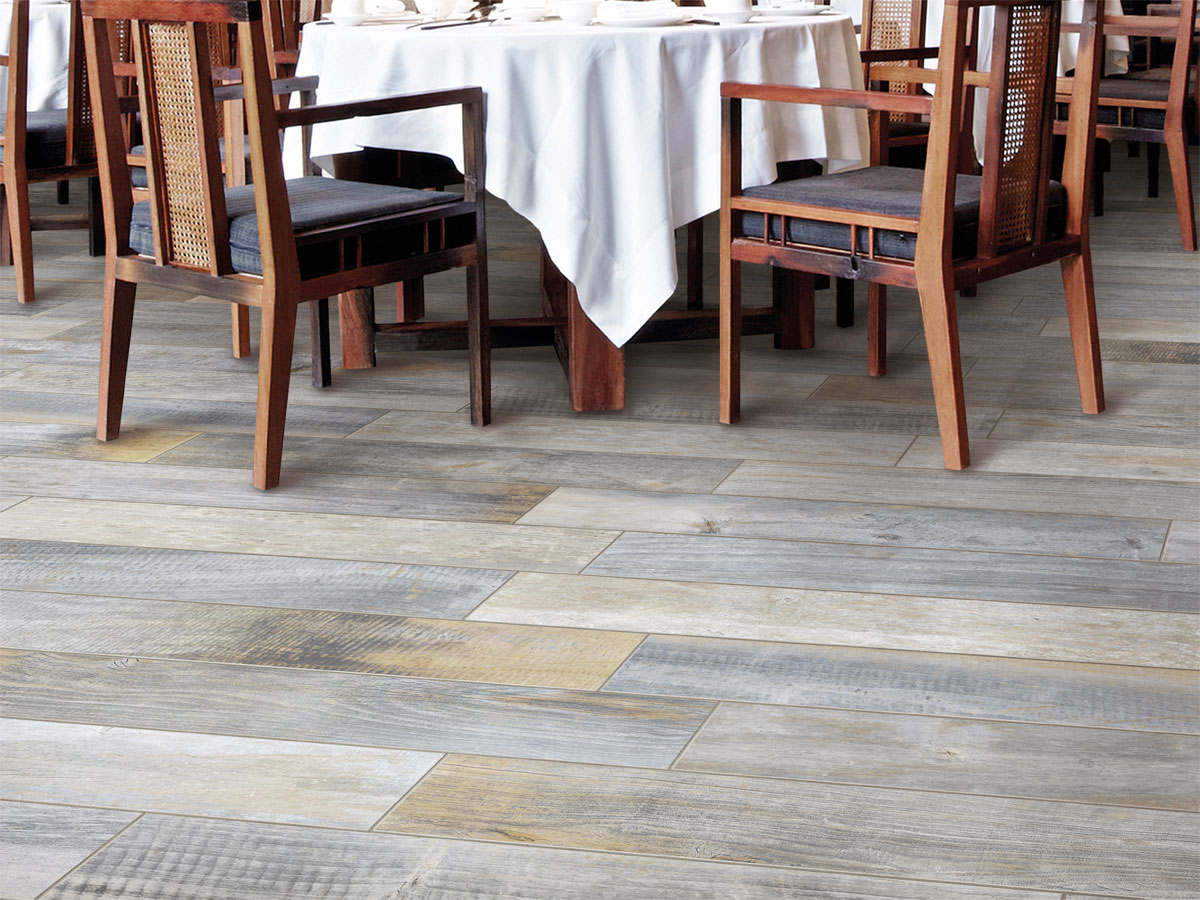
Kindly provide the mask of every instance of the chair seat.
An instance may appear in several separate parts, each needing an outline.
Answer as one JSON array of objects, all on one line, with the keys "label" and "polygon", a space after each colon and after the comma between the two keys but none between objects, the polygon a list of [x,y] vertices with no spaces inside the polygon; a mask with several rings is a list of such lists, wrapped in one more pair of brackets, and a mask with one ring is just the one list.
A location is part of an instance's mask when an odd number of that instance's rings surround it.
[{"label": "chair seat", "polygon": [[[46,110],[26,112],[26,166],[31,169],[48,168],[65,165],[66,156],[67,109]],[[0,114],[0,133],[5,129],[5,117]],[[0,145],[0,162],[4,161],[4,148]]]},{"label": "chair seat", "polygon": [[[749,197],[863,212],[915,218],[920,215],[924,174],[922,170],[877,166],[843,173],[801,179],[746,189],[743,193]],[[978,176],[958,175],[956,184],[953,255],[957,258],[968,258],[976,255],[982,179]],[[827,222],[789,218],[788,241],[850,252],[850,226]],[[877,229],[875,233],[875,251],[877,255],[906,260],[915,259],[916,234]],[[1051,182],[1049,235],[1057,238],[1065,232],[1066,191],[1058,182]],[[763,215],[743,212],[741,224],[744,235],[756,238],[763,237]],[[770,239],[782,240],[781,216],[770,215]],[[868,229],[859,228],[856,254],[868,254]]]},{"label": "chair seat", "polygon": [[[1105,77],[1100,80],[1100,95],[1102,99],[1111,98],[1166,102],[1169,91],[1169,81],[1152,78],[1120,77]],[[1116,107],[1101,105],[1098,110],[1098,123],[1112,125],[1119,124],[1141,128],[1157,130],[1165,126],[1165,111],[1160,109],[1132,108],[1120,109]]]},{"label": "chair seat", "polygon": [[[299,236],[302,232],[410,211],[434,205],[462,200],[461,196],[453,193],[429,191],[317,177],[292,179],[286,183],[294,230]],[[229,188],[225,191],[233,269],[239,273],[261,275],[263,271],[253,185]],[[149,200],[134,204],[130,230],[131,248],[144,255],[153,255],[154,250]]]},{"label": "chair seat", "polygon": [[[148,188],[148,181],[145,166],[130,166],[131,183],[134,188]],[[247,182],[251,179],[250,158],[252,152],[248,141],[244,141],[244,147],[245,169]],[[145,156],[145,145],[136,145],[130,149],[129,154],[135,156]],[[219,138],[218,143],[221,160],[225,161],[224,138]]]}]

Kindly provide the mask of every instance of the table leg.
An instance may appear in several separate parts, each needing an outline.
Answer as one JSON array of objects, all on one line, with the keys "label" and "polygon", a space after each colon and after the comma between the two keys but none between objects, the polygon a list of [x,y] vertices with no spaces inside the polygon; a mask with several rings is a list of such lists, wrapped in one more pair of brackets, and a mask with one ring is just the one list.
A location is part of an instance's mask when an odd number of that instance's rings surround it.
[{"label": "table leg", "polygon": [[375,338],[374,293],[372,288],[351,291],[338,295],[339,322],[342,350],[343,367],[347,369],[359,369],[375,367]]}]

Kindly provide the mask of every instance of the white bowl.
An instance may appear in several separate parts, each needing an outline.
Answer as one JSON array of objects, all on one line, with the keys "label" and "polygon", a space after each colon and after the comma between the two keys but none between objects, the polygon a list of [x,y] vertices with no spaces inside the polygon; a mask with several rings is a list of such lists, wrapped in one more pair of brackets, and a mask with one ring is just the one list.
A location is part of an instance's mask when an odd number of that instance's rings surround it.
[{"label": "white bowl", "polygon": [[554,7],[554,11],[563,21],[573,25],[583,26],[589,25],[596,14],[600,0],[558,0]]},{"label": "white bowl", "polygon": [[457,4],[455,0],[416,0],[416,9],[424,16],[438,18],[445,18],[453,13]]},{"label": "white bowl", "polygon": [[340,26],[353,27],[359,26],[363,24],[367,17],[365,14],[332,14],[328,14],[329,20]]},{"label": "white bowl", "polygon": [[746,24],[755,14],[753,10],[719,10],[705,9],[703,13],[704,18],[714,19],[723,25]]},{"label": "white bowl", "polygon": [[522,23],[528,23],[537,22],[543,19],[548,11],[545,7],[529,6],[516,6],[508,10],[508,16],[512,21]]}]

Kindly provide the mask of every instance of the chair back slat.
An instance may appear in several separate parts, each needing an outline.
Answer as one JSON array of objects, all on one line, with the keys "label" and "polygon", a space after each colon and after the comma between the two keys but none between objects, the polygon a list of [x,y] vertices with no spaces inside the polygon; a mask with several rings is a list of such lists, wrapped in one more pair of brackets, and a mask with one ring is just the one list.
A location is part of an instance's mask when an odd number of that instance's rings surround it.
[{"label": "chair back slat", "polygon": [[[925,24],[926,0],[863,0],[861,49],[866,50],[897,50],[923,47],[925,41]],[[888,87],[890,93],[904,94],[917,92],[918,86],[898,81],[891,81]],[[888,117],[892,121],[910,120],[916,117],[902,113],[893,113]],[[921,65],[917,61],[896,63],[892,65],[910,66]],[[870,66],[867,66],[866,81],[870,82]]]},{"label": "chair back slat", "polygon": [[87,164],[96,161],[96,149],[93,118],[82,30],[82,16],[78,0],[72,0],[68,61],[68,126],[66,140],[65,164],[71,166]]},{"label": "chair back slat", "polygon": [[993,39],[987,114],[988,132],[984,151],[979,240],[979,255],[988,259],[1021,246],[1045,241],[1049,196],[1049,183],[1060,26],[1061,4],[1052,0],[1033,0],[1023,3],[997,7]]}]

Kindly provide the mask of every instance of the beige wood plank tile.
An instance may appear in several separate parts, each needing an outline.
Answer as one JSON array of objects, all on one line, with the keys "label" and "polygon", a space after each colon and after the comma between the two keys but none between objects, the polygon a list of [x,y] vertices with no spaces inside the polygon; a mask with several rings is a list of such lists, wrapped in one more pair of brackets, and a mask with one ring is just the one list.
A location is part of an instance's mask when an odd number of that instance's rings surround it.
[{"label": "beige wood plank tile", "polygon": [[641,634],[332,612],[290,610],[107,597],[0,591],[0,644],[4,647],[329,670],[589,690],[599,689],[644,638]]},{"label": "beige wood plank tile", "polygon": [[1169,537],[1163,555],[1164,562],[1197,564],[1200,560],[1200,522],[1176,520],[1172,523]]},{"label": "beige wood plank tile", "polygon": [[136,427],[125,428],[118,439],[106,442],[97,440],[94,425],[66,425],[7,422],[0,434],[0,454],[7,455],[17,454],[62,459],[107,460],[111,461],[144,462],[195,437],[198,432]]},{"label": "beige wood plank tile", "polygon": [[75,328],[90,320],[76,317],[54,316],[37,316],[28,318],[8,317],[0,327],[0,339],[42,340]]},{"label": "beige wood plank tile", "polygon": [[908,506],[672,493],[652,493],[560,487],[519,519],[522,524],[619,529],[635,531],[773,538],[785,540],[1015,552],[1067,556],[1158,560],[1166,539],[1167,519],[1100,518],[981,510],[962,510],[923,505]]},{"label": "beige wood plank tile", "polygon": [[0,537],[34,540],[58,540],[69,538],[68,542],[279,555],[316,555],[324,558],[423,564],[439,564],[550,571],[578,571],[613,541],[616,532],[328,514],[265,511],[161,504],[34,498],[0,514]]},{"label": "beige wood plank tile", "polygon": [[1200,737],[944,718],[722,703],[673,767],[678,770],[810,780],[1190,811],[1200,810]]},{"label": "beige wood plank tile", "polygon": [[962,470],[815,465],[748,461],[741,464],[714,492],[720,494],[858,502],[865,497],[881,503],[930,504],[945,507],[1141,517],[1186,517],[1200,506],[1200,484],[1064,475],[1031,475],[987,472],[975,466]]},{"label": "beige wood plank tile", "polygon": [[29,498],[26,496],[5,493],[0,495],[0,511],[11,507]]},{"label": "beige wood plank tile", "polygon": [[416,415],[393,411],[352,434],[351,439],[376,440],[402,440],[413,435],[435,435],[439,442],[504,447],[523,447],[568,450],[677,455],[685,447],[687,456],[728,457],[743,459],[802,459],[892,465],[905,450],[911,435],[868,435],[839,432],[797,432],[792,430],[674,423],[659,426],[615,418],[589,419],[576,417],[566,429],[561,418],[512,415],[497,416],[489,428],[479,432],[458,416]]},{"label": "beige wood plank tile", "polygon": [[[965,358],[1002,358],[1013,362],[1027,360],[1073,362],[1073,352],[1070,340],[1066,337],[1004,333],[965,333],[960,336],[960,349]],[[1105,363],[1114,362],[1154,363],[1195,366],[1200,361],[1200,347],[1188,341],[1127,340],[1115,339],[1101,330],[1101,354]],[[918,335],[905,349],[906,353],[915,354],[926,353],[924,335]]]},{"label": "beige wood plank tile", "polygon": [[[1165,448],[1100,444],[992,440],[986,439],[971,442],[971,467],[983,471],[1038,475],[1090,476],[1102,471],[1107,477],[1178,482],[1200,482],[1200,452],[1194,448]],[[915,440],[898,465],[902,467],[941,468],[943,464],[940,439],[922,435]]]},{"label": "beige wood plank tile", "polygon": [[[1105,338],[1126,340],[1175,342],[1179,341],[1200,342],[1200,322],[1190,322],[1174,320],[1135,319],[1111,317],[1100,317],[1098,322],[1099,332]],[[1064,316],[1051,316],[1040,335],[1054,337],[1069,337],[1068,319]]]},{"label": "beige wood plank tile", "polygon": [[1177,668],[1200,668],[1200,650],[1195,639],[1198,620],[1194,614],[953,599],[594,576],[517,573],[468,616],[471,620],[812,644]]},{"label": "beige wood plank tile", "polygon": [[111,656],[0,650],[0,680],[8,717],[247,737],[446,752],[452,751],[667,768],[715,706],[709,701],[612,695],[592,692],[321,671]]},{"label": "beige wood plank tile", "polygon": [[1046,894],[1022,891],[676,859],[642,857],[373,833],[359,834],[321,829],[149,815],[48,894],[46,900],[99,896],[112,900],[181,895],[209,900],[244,900],[252,893],[273,897],[318,896],[326,900],[363,900],[367,898],[418,900],[484,900],[701,900],[1050,900]]},{"label": "beige wood plank tile", "polygon": [[33,900],[137,818],[137,813],[120,811],[0,801],[0,896],[14,900]]},{"label": "beige wood plank tile", "polygon": [[1019,411],[1007,410],[987,437],[994,439],[1128,445],[1143,445],[1166,448],[1194,448],[1200,444],[1200,425],[1195,417],[1108,415],[1089,415],[1058,410],[1046,411]]},{"label": "beige wood plank tile", "polygon": [[380,823],[379,830],[746,862],[1046,890],[1104,890],[1112,894],[1183,899],[1200,893],[1200,875],[1194,865],[1194,816],[1184,813],[1038,801],[1002,799],[875,788],[449,755]]},{"label": "beige wood plank tile", "polygon": [[441,758],[436,753],[140,730],[13,719],[0,720],[0,765],[6,797],[19,800],[117,808],[361,829],[368,829]]}]

